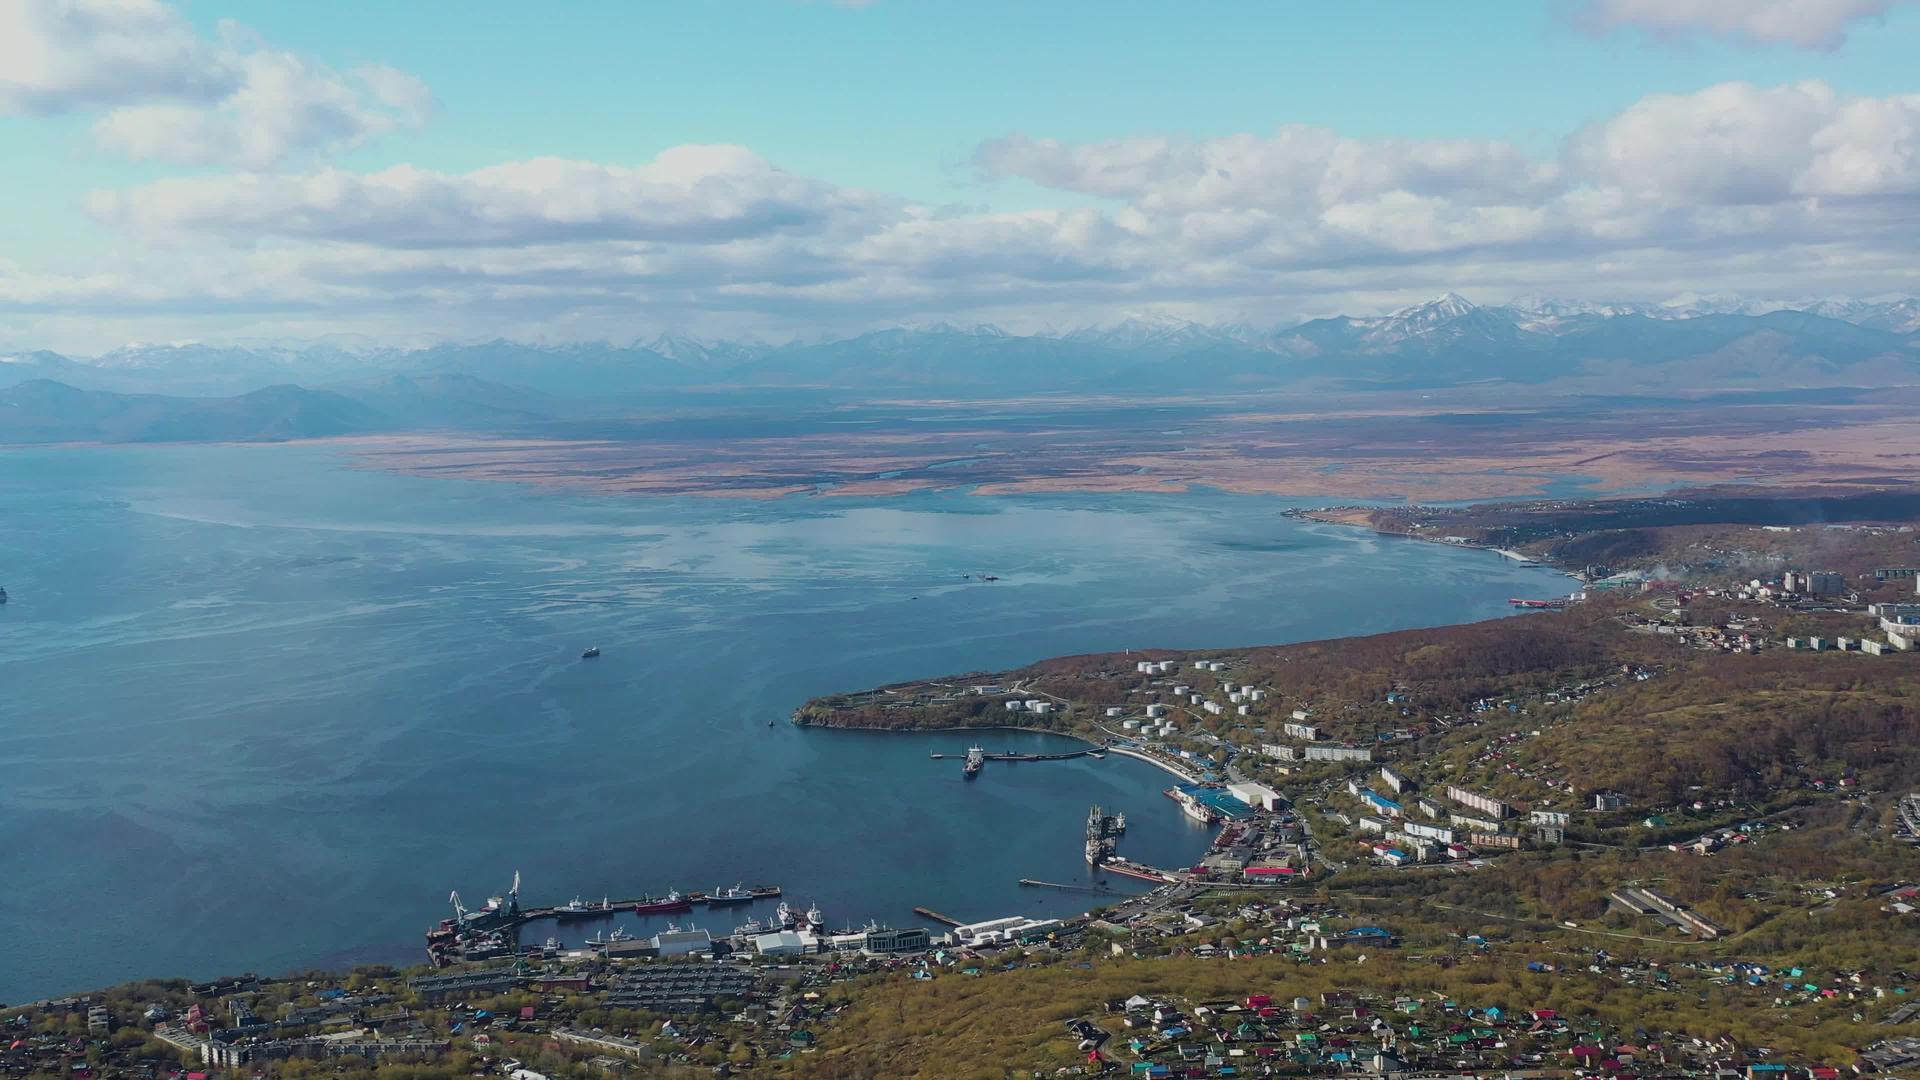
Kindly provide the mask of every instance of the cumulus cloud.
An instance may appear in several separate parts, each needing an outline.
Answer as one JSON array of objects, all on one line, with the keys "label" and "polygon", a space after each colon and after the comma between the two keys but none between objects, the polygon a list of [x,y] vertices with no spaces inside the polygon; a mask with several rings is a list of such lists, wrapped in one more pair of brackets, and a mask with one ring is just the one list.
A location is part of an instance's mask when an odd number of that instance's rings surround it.
[{"label": "cumulus cloud", "polygon": [[0,113],[46,113],[106,109],[93,130],[101,147],[138,159],[265,168],[301,152],[346,149],[388,132],[421,126],[432,112],[434,100],[425,85],[410,75],[381,65],[366,65],[342,74],[311,58],[266,47],[237,24],[224,23],[216,39],[203,38],[170,7],[155,0],[5,0],[0,3]]},{"label": "cumulus cloud", "polygon": [[990,178],[1020,176],[1047,187],[1137,200],[1144,206],[1167,209],[1201,208],[1226,203],[1288,209],[1397,192],[1446,195],[1488,203],[1550,191],[1556,182],[1554,165],[1530,160],[1515,148],[1504,143],[1460,140],[1350,139],[1324,128],[1290,124],[1270,136],[1239,135],[1203,140],[1143,137],[1071,146],[1017,135],[982,143],[973,156],[974,165]]},{"label": "cumulus cloud", "polygon": [[1607,33],[1631,27],[1666,41],[1710,37],[1742,44],[1785,45],[1804,49],[1831,50],[1843,45],[1850,27],[1863,20],[1880,17],[1895,7],[1912,5],[1916,0],[1585,0],[1575,12],[1576,23],[1594,33]]},{"label": "cumulus cloud", "polygon": [[134,101],[163,100],[206,103],[232,91],[238,80],[222,52],[196,34],[173,9],[155,0],[8,0],[0,5],[0,113],[48,114]]},{"label": "cumulus cloud", "polygon": [[139,258],[115,258],[111,277],[56,279],[22,270],[0,274],[0,308],[102,305],[137,282],[139,303],[252,310],[333,311],[349,322],[411,318],[461,332],[550,328],[617,335],[623,319],[711,332],[839,329],[924,318],[1068,323],[1171,304],[1184,314],[1275,321],[1460,287],[1490,294],[1549,291],[1654,299],[1690,291],[1867,292],[1919,290],[1920,95],[1853,96],[1813,82],[1766,87],[1735,83],[1646,98],[1539,151],[1497,141],[1357,139],[1312,126],[1202,140],[1153,135],[1081,144],[1017,135],[982,143],[972,161],[986,182],[1015,177],[1073,196],[1074,206],[987,212],[945,211],[787,171],[740,146],[682,146],[635,165],[539,158],[454,174],[401,166],[369,173],[332,169],[179,177],[91,195],[90,212],[125,236]]},{"label": "cumulus cloud", "polygon": [[1846,198],[1920,195],[1920,93],[1873,98],[1842,96],[1822,82],[1808,82],[1766,89],[1743,83],[1721,84],[1690,95],[1653,95],[1576,135],[1569,143],[1567,157],[1573,171],[1595,187],[1619,190],[1672,205],[1763,205],[1806,197]]},{"label": "cumulus cloud", "polygon": [[643,166],[621,166],[552,158],[509,163],[455,175],[404,165],[365,175],[332,168],[305,174],[240,174],[168,179],[123,192],[96,192],[89,198],[89,210],[98,219],[147,236],[223,236],[243,240],[271,237],[357,242],[396,248],[528,246],[591,241],[641,241],[688,244],[718,243],[786,230],[817,230],[880,213],[887,199],[783,171],[742,147],[689,145],[670,149]]}]

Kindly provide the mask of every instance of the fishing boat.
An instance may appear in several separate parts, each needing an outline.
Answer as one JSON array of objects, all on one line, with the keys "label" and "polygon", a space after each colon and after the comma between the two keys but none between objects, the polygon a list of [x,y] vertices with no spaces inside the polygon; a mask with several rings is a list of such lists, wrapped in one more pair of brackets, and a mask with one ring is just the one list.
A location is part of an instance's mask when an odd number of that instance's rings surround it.
[{"label": "fishing boat", "polygon": [[622,928],[616,926],[605,932],[586,939],[586,944],[590,946],[601,947],[634,940],[633,936]]},{"label": "fishing boat", "polygon": [[636,914],[647,914],[686,911],[691,909],[692,903],[687,897],[675,890],[671,890],[665,897],[645,897],[635,903],[633,909]]},{"label": "fishing boat", "polygon": [[776,909],[774,920],[781,929],[794,929],[797,924],[797,916],[786,902],[782,901]]},{"label": "fishing boat", "polygon": [[710,905],[720,905],[742,903],[748,903],[755,899],[754,893],[746,888],[740,883],[730,888],[724,889],[717,888],[706,896],[706,903]]},{"label": "fishing boat", "polygon": [[560,920],[590,918],[612,915],[614,911],[608,899],[604,898],[600,906],[586,903],[576,896],[571,902],[553,908],[553,916]]},{"label": "fishing boat", "polygon": [[825,925],[824,915],[816,904],[811,904],[804,916],[809,929],[816,932],[824,929]]}]

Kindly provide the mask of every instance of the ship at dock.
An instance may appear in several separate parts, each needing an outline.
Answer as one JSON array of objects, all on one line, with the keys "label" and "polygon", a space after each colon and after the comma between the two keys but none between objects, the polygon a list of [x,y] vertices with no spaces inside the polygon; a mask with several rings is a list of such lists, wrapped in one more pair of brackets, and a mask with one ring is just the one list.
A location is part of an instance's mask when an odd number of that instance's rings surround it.
[{"label": "ship at dock", "polygon": [[1218,822],[1221,815],[1216,809],[1191,793],[1177,788],[1169,788],[1163,793],[1178,802],[1187,817],[1201,824],[1210,826]]},{"label": "ship at dock", "polygon": [[686,911],[692,908],[692,900],[675,890],[671,890],[665,897],[644,897],[633,904],[633,911],[640,915]]},{"label": "ship at dock", "polygon": [[1125,815],[1121,813],[1107,815],[1101,806],[1096,804],[1090,809],[1086,825],[1085,857],[1089,865],[1098,866],[1116,853],[1111,839],[1122,834],[1126,831]]},{"label": "ship at dock", "polygon": [[584,902],[577,895],[571,902],[552,908],[552,916],[557,920],[561,920],[609,917],[615,913],[616,909],[605,897],[598,906]]},{"label": "ship at dock", "polygon": [[976,778],[983,766],[985,758],[983,748],[977,745],[968,749],[962,775],[968,780]]}]

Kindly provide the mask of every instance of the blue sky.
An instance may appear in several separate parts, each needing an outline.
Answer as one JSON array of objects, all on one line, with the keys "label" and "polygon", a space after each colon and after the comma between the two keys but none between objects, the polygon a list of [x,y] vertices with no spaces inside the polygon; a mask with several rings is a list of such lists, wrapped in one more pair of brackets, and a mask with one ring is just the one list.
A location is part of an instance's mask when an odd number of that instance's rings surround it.
[{"label": "blue sky", "polygon": [[[1917,288],[1893,241],[1911,239],[1920,181],[1920,5],[1883,0],[1617,0],[1484,4],[1273,4],[1088,3],[745,0],[705,3],[258,4],[81,0],[91,18],[63,23],[55,0],[0,0],[31,57],[0,56],[0,146],[18,167],[0,171],[0,343],[103,347],[124,338],[304,334],[335,326],[380,337],[611,336],[654,329],[781,334],[950,317],[1055,325],[1150,312],[1191,317],[1277,317],[1386,305],[1446,287],[1489,301],[1536,282],[1553,291],[1587,285],[1632,300],[1739,290],[1786,295],[1881,294]],[[580,207],[580,171],[495,175],[486,171],[548,157],[613,171]],[[1734,142],[1706,151],[1761,181],[1669,167],[1731,131]],[[752,155],[654,167],[676,148],[725,144]],[[387,97],[358,81],[365,64],[394,73]],[[131,40],[154,54],[127,65],[115,21]],[[477,240],[460,226],[511,220]],[[447,216],[431,237],[413,225]]]}]

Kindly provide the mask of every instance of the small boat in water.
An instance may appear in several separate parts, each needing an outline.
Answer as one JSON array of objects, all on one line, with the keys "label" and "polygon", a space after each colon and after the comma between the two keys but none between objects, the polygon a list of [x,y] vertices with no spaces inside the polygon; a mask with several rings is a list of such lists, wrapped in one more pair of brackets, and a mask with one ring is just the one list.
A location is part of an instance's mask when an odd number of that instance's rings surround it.
[{"label": "small boat in water", "polygon": [[599,646],[590,646],[582,652],[581,659],[590,659],[599,657],[601,652]]}]

